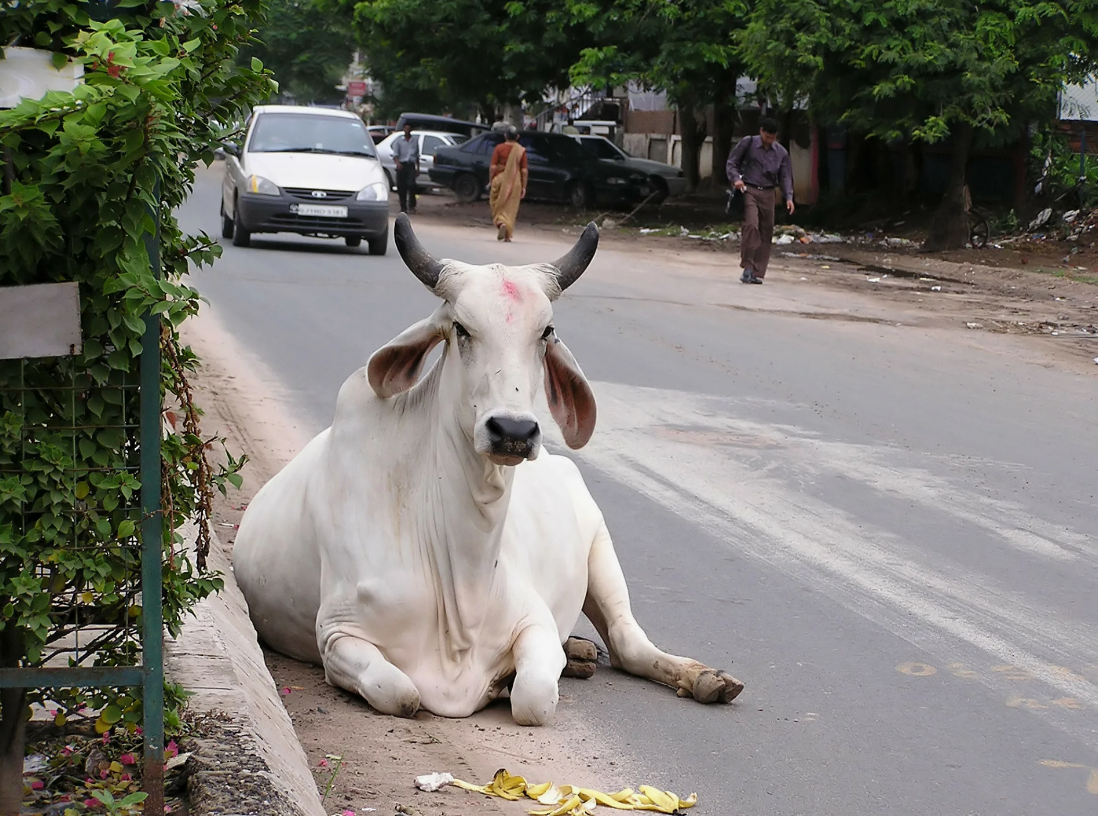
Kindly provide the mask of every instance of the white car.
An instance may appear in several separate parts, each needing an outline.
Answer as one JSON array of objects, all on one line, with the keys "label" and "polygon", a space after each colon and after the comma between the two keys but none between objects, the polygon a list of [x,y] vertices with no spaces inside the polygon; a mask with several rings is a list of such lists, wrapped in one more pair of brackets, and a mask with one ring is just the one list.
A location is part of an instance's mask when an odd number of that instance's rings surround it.
[{"label": "white car", "polygon": [[[412,131],[412,138],[419,140],[420,154],[420,171],[416,179],[417,190],[438,188],[439,184],[431,180],[428,173],[433,164],[434,153],[440,147],[458,145],[466,141],[468,137],[462,134],[437,131]],[[382,165],[385,170],[391,188],[395,189],[396,168],[392,153],[392,143],[399,138],[405,138],[402,130],[389,135],[377,145],[377,151]]]},{"label": "white car", "polygon": [[253,233],[286,232],[319,237],[343,238],[349,247],[357,247],[366,239],[371,255],[385,255],[389,233],[389,188],[373,142],[362,120],[353,112],[322,108],[271,105],[257,107],[252,111],[243,145],[226,144],[225,173],[222,188],[222,236],[231,239],[234,246],[248,246]]}]

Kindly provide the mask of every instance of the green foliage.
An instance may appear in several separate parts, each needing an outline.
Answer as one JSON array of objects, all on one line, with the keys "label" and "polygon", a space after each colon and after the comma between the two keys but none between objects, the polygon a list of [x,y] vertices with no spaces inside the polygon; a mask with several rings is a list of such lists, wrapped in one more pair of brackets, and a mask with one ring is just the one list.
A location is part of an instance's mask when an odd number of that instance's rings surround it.
[{"label": "green foliage", "polygon": [[[0,636],[19,636],[26,666],[38,665],[55,654],[74,656],[65,642],[81,631],[80,653],[97,665],[134,664],[140,651],[135,637],[141,625],[137,375],[146,313],[162,314],[162,444],[164,619],[168,631],[177,634],[187,608],[222,585],[182,551],[179,527],[194,518],[204,531],[212,490],[235,478],[240,463],[230,457],[227,469],[211,470],[204,454],[212,440],[202,437],[187,380],[198,361],[180,342],[177,327],[199,309],[198,293],[182,280],[190,264],[210,263],[220,252],[209,236],[183,236],[173,214],[190,190],[197,161],[212,161],[218,121],[230,121],[270,92],[271,80],[265,71],[235,67],[233,58],[261,13],[261,0],[189,0],[176,5],[122,0],[113,4],[32,0],[6,6],[0,21],[0,42],[30,42],[85,65],[85,80],[71,93],[53,92],[0,113],[0,137],[10,178],[0,196],[0,286],[76,280],[79,284],[84,347],[76,357],[0,362]],[[48,694],[66,711],[102,708],[111,725],[136,729],[140,701],[130,693],[72,689]],[[152,275],[150,247],[158,251],[162,276]],[[34,690],[29,701],[42,701],[47,693]]]},{"label": "green foliage", "polygon": [[584,26],[596,36],[598,44],[585,49],[571,70],[572,81],[577,84],[600,84],[621,85],[632,80],[648,87],[667,91],[672,101],[680,105],[703,106],[715,99],[733,97],[741,66],[735,50],[734,35],[741,27],[747,13],[747,3],[740,0],[567,0],[566,5],[574,21]]},{"label": "green foliage", "polygon": [[590,38],[583,26],[574,25],[556,2],[544,0],[328,0],[345,11],[352,11],[355,28],[370,75],[382,85],[378,108],[383,115],[393,116],[402,110],[451,111],[463,116],[478,108],[488,117],[500,106],[531,100],[536,108],[546,86],[567,87],[568,69]]},{"label": "green foliage", "polygon": [[1088,210],[1098,205],[1098,160],[1092,154],[1086,157],[1081,176],[1079,153],[1070,146],[1067,135],[1045,131],[1037,134],[1032,138],[1031,163],[1036,177],[1044,177],[1042,194],[1054,199],[1061,199],[1066,209],[1081,205]]},{"label": "green foliage", "polygon": [[112,816],[130,813],[132,808],[141,803],[149,796],[144,792],[132,793],[120,799],[116,799],[109,790],[98,789],[91,792],[91,796],[97,800],[106,808],[106,812]]},{"label": "green foliage", "polygon": [[1029,116],[1048,116],[1062,83],[1079,79],[1098,65],[1098,0],[1073,0],[1069,3],[1004,0],[975,4],[961,0],[756,0],[740,46],[750,70],[778,103],[788,109],[795,100],[809,100],[815,117],[824,123],[840,121],[861,132],[887,139],[911,138],[937,143],[964,125],[993,136],[1024,124]]},{"label": "green foliage", "polygon": [[248,65],[252,57],[259,58],[278,82],[281,94],[298,104],[314,103],[329,104],[342,102],[344,94],[336,88],[352,59],[355,48],[354,36],[346,22],[320,6],[317,0],[270,0],[267,6],[267,21],[256,33],[256,41],[241,50],[238,58],[241,65]]}]

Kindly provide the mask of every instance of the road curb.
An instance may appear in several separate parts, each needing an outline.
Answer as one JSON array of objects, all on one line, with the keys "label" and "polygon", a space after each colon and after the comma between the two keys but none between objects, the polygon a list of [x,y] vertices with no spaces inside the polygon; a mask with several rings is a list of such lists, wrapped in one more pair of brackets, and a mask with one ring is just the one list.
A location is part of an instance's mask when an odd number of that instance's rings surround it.
[{"label": "road curb", "polygon": [[[324,816],[324,810],[306,758],[264,659],[242,593],[237,585],[221,543],[212,535],[208,567],[224,576],[224,589],[196,605],[177,639],[165,639],[165,669],[168,679],[192,693],[187,710],[199,720],[201,736],[193,740],[187,767],[188,804],[190,816]],[[190,526],[182,531],[189,550],[194,551],[195,529]]]}]

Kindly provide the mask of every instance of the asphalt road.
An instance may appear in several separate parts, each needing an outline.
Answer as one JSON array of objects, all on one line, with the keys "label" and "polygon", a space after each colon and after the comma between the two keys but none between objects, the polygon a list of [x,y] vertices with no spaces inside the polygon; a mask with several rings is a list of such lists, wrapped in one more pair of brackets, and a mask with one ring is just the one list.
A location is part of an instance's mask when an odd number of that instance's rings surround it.
[{"label": "asphalt road", "polygon": [[[1080,816],[1098,813],[1098,430],[1095,376],[1017,353],[1019,341],[1003,338],[972,345],[961,331],[799,317],[765,307],[796,294],[779,270],[764,287],[739,287],[729,271],[660,253],[603,248],[586,276],[557,304],[557,327],[595,386],[600,426],[578,459],[615,537],[640,622],[659,645],[730,670],[748,684],[734,707],[715,709],[677,700],[663,688],[623,677],[586,687],[578,702],[599,734],[648,770],[650,783],[699,794],[707,814],[947,814]],[[317,431],[328,425],[338,387],[379,346],[434,308],[434,300],[403,267],[394,249],[383,259],[334,243],[280,236],[255,239],[253,249],[226,248],[221,262],[194,280],[240,340],[274,370],[294,399],[293,409]],[[418,232],[435,255],[476,262],[548,260],[560,254],[569,238],[521,232],[513,245],[497,245],[493,233],[425,225]],[[181,218],[185,229],[216,233],[219,166],[202,173]]]}]

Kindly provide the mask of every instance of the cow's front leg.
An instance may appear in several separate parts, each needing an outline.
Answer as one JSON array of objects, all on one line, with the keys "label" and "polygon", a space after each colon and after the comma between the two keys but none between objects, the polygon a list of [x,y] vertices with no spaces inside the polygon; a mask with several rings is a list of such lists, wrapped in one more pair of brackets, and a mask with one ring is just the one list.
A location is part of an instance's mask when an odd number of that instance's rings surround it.
[{"label": "cow's front leg", "polygon": [[676,689],[680,696],[691,696],[701,703],[730,702],[743,690],[744,684],[726,672],[712,669],[698,661],[665,653],[654,646],[636,621],[631,611],[627,586],[611,540],[604,524],[595,539],[589,558],[588,590],[583,611],[600,633],[610,652],[611,664],[630,673],[650,679]]},{"label": "cow's front leg", "polygon": [[520,633],[514,645],[515,679],[510,694],[513,718],[520,725],[545,725],[555,712],[559,697],[558,681],[567,661],[556,627],[535,624],[527,627]]},{"label": "cow's front leg", "polygon": [[347,634],[335,634],[322,641],[321,654],[326,680],[329,684],[357,693],[367,701],[371,707],[382,713],[402,717],[413,717],[420,708],[420,694],[410,678],[386,659],[374,645],[363,639]]}]

